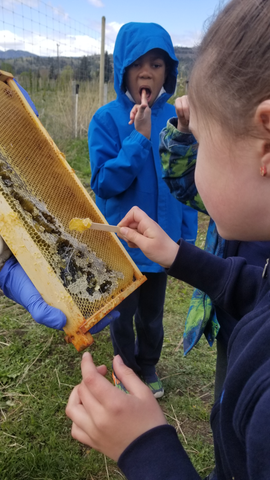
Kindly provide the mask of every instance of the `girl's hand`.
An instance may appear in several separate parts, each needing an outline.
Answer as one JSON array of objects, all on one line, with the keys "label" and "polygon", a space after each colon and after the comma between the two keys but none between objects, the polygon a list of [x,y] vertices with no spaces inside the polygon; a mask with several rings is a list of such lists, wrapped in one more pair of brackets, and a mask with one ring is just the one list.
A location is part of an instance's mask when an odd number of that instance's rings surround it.
[{"label": "girl's hand", "polygon": [[169,268],[173,262],[178,252],[179,247],[162,229],[157,223],[150,218],[147,214],[137,207],[133,207],[118,225],[120,229],[119,237],[126,241],[131,248],[140,248],[145,255],[151,260],[159,264],[165,268]]},{"label": "girl's hand", "polygon": [[142,90],[141,103],[140,105],[136,104],[132,109],[130,113],[130,119],[129,124],[134,124],[136,130],[150,140],[151,134],[151,110],[148,104],[147,98],[145,90]]},{"label": "girl's hand", "polygon": [[150,429],[167,423],[161,410],[151,391],[137,376],[132,370],[125,366],[119,356],[114,357],[113,367],[117,376],[129,391],[129,395],[114,387],[103,375],[106,371],[106,366],[96,368],[89,352],[85,352],[83,356],[81,367],[83,379],[80,385],[76,386],[70,396],[66,410],[67,416],[73,421],[71,433],[74,438],[105,454],[116,461],[131,442]]},{"label": "girl's hand", "polygon": [[189,104],[188,97],[189,96],[185,95],[181,97],[178,97],[175,101],[175,107],[178,119],[178,123],[177,128],[180,132],[185,133],[190,133],[189,125],[190,115],[190,109]]}]

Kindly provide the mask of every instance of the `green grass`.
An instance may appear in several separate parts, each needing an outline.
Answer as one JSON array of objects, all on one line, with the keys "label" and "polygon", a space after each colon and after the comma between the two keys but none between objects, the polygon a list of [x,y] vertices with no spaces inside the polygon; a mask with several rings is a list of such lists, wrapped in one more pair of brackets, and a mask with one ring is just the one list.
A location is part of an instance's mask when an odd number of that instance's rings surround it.
[{"label": "green grass", "polygon": [[[1,421],[0,442],[0,480],[117,480],[124,478],[116,463],[99,453],[84,446],[73,440],[70,434],[71,421],[65,416],[65,408],[71,389],[81,380],[80,365],[81,356],[72,345],[65,343],[63,332],[58,332],[36,324],[25,310],[2,295],[0,301],[0,414]],[[210,349],[204,338],[184,359],[182,348],[182,336],[186,314],[188,309],[192,288],[173,278],[169,278],[168,283],[164,319],[165,336],[162,354],[158,367],[158,373],[162,379],[166,395],[159,401],[169,423],[176,427],[180,439],[203,479],[210,472],[214,464],[212,438],[209,423],[209,416],[213,399],[213,392],[216,349]],[[87,166],[88,156],[87,143],[84,139],[64,144],[64,151],[70,163],[82,179],[89,182]],[[95,336],[95,343],[90,347],[95,363],[107,365],[110,379],[113,352],[108,329]],[[203,245],[208,221],[200,216],[198,240],[198,247]]]},{"label": "green grass", "polygon": [[65,153],[66,158],[71,167],[74,169],[76,174],[79,178],[85,187],[85,188],[90,189],[90,184],[91,172],[89,159],[89,155],[88,142],[87,137],[82,139],[68,140],[59,140],[57,143],[58,148]]},{"label": "green grass", "polygon": [[[73,86],[72,81],[66,81],[57,88],[49,89],[44,88],[39,90],[33,89],[33,91],[29,90],[29,86],[25,85],[26,90],[30,91],[30,95],[39,113],[39,118],[42,123],[48,132],[53,138],[61,139],[74,138],[75,130],[74,126],[75,120],[75,98],[73,94]],[[80,82],[80,86],[78,98],[77,111],[77,134],[78,138],[85,138],[87,134],[89,123],[94,113],[99,107],[99,83],[96,79],[89,82]],[[113,85],[110,81],[108,85],[108,102],[114,99],[116,95],[114,91]]]}]

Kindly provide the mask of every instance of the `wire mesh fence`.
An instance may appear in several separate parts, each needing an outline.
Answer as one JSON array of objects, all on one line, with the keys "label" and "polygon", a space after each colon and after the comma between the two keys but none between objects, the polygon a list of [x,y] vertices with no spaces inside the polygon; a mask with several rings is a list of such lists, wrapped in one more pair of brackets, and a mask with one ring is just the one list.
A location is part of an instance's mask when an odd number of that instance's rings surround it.
[{"label": "wire mesh fence", "polygon": [[[111,25],[105,28],[105,18],[100,19],[99,23],[92,23],[90,19],[84,24],[72,18],[62,9],[42,0],[0,0],[0,69],[12,73],[22,86],[28,91],[38,110],[40,119],[44,126],[55,140],[73,137],[83,137],[87,135],[89,123],[95,111],[103,104],[114,99],[115,95],[113,84],[113,60],[112,55],[116,31],[111,30]],[[194,59],[194,52],[192,48],[176,46],[174,51],[179,61],[179,74],[176,95],[180,95],[186,92],[186,84]],[[174,102],[175,96],[168,101]]]},{"label": "wire mesh fence", "polygon": [[[22,86],[27,90],[38,109],[40,119],[45,127],[55,139],[83,136],[87,134],[88,126],[93,114],[100,105],[114,98],[113,79],[113,62],[112,57],[113,41],[105,36],[105,41],[102,45],[102,22],[93,29],[72,18],[61,9],[53,6],[41,0],[0,0],[0,69],[12,73]],[[100,92],[100,83],[103,91],[103,80],[105,84],[105,97]],[[100,64],[102,59],[104,63],[104,69]],[[101,72],[104,78],[99,77]]]}]

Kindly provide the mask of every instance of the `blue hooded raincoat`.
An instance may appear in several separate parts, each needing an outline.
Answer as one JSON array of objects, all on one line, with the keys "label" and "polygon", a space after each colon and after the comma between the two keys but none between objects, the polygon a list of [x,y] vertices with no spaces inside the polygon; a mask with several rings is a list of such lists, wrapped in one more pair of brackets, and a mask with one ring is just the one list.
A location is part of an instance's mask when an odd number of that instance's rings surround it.
[{"label": "blue hooded raincoat", "polygon": [[[114,85],[117,95],[117,99],[100,108],[92,118],[89,129],[89,147],[92,175],[91,186],[96,195],[96,204],[110,224],[117,224],[134,205],[139,206],[143,210],[153,219],[176,241],[182,236],[188,241],[194,242],[197,234],[197,213],[188,207],[184,206],[171,195],[169,189],[163,179],[158,148],[159,142],[159,134],[169,118],[175,115],[175,107],[166,102],[175,91],[178,61],[175,55],[170,36],[161,26],[153,23],[136,23],[132,22],[125,25],[121,28],[117,37],[114,53]],[[171,67],[164,86],[165,92],[158,97],[151,108],[151,115],[152,127],[150,140],[135,130],[134,125],[129,125],[130,112],[134,104],[127,96],[123,84],[125,69],[141,56],[155,48],[165,49],[171,59]],[[149,260],[139,249],[130,249],[124,241],[125,247],[141,271],[146,272],[161,272],[163,268]]]}]

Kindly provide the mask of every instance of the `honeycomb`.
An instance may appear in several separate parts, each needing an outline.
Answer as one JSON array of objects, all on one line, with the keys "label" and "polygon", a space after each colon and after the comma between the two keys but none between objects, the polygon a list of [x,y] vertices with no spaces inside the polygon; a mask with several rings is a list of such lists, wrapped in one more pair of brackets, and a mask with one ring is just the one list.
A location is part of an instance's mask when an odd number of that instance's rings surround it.
[{"label": "honeycomb", "polygon": [[93,339],[88,330],[121,302],[126,297],[146,280],[127,253],[115,234],[103,231],[87,230],[82,233],[69,230],[69,222],[73,217],[90,218],[92,222],[107,223],[105,219],[55,144],[31,109],[18,88],[11,75],[0,71],[0,233],[44,299],[51,305],[61,309],[67,315],[67,323],[64,329],[67,335],[67,341],[72,342],[79,352],[92,343]]}]

